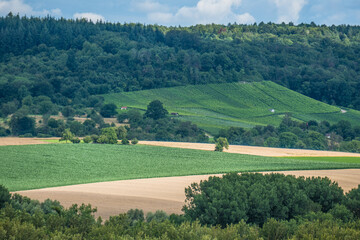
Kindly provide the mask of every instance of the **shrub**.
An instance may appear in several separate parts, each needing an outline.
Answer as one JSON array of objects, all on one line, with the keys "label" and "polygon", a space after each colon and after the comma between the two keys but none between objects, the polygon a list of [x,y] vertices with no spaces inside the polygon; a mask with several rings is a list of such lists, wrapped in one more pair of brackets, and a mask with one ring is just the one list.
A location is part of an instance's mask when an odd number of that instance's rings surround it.
[{"label": "shrub", "polygon": [[18,136],[20,137],[25,138],[32,138],[33,137],[32,133],[27,133],[23,135]]},{"label": "shrub", "polygon": [[136,138],[134,138],[131,142],[131,144],[136,145],[138,143],[138,139]]},{"label": "shrub", "polygon": [[94,134],[90,136],[91,138],[93,143],[98,143],[99,136]]},{"label": "shrub", "polygon": [[83,142],[86,143],[91,143],[93,140],[91,136],[87,136],[83,138]]},{"label": "shrub", "polygon": [[129,145],[129,140],[127,138],[124,138],[121,140],[121,144],[125,145]]},{"label": "shrub", "polygon": [[76,138],[72,138],[70,141],[75,144],[81,143],[79,142],[81,141],[77,136]]},{"label": "shrub", "polygon": [[39,138],[49,138],[53,136],[49,134],[48,134],[38,133],[37,136]]}]

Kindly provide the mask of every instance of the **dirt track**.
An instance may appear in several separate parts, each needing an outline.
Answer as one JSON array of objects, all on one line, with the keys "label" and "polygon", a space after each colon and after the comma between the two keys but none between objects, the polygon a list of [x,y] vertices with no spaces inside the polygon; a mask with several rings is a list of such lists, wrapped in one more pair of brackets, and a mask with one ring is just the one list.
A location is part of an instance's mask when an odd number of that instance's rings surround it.
[{"label": "dirt track", "polygon": [[[360,157],[360,154],[354,153],[343,152],[327,151],[309,150],[297,149],[273,148],[265,147],[243,146],[239,145],[230,145],[228,150],[225,149],[224,152],[244,154],[255,155],[276,157],[277,156],[281,157],[294,156],[314,156],[312,157],[321,156],[332,156],[337,157],[335,156],[347,157],[345,156],[354,157]],[[169,142],[147,141],[140,141],[139,144],[157,146],[172,147],[181,148],[214,151],[215,144],[194,143],[180,142]]]},{"label": "dirt track", "polygon": [[[192,183],[206,179],[211,175],[195,175],[193,176],[160,178],[129,180],[97,183],[68,186],[35,190],[23,191],[17,192],[23,195],[42,201],[48,198],[59,200],[65,207],[69,207],[74,203],[89,203],[99,209],[96,215],[106,219],[110,216],[125,212],[130,209],[135,208],[143,209],[145,212],[154,211],[161,209],[169,213],[180,213],[185,199],[184,189]],[[323,177],[327,176],[334,181],[337,181],[342,188],[346,191],[356,187],[360,182],[360,169],[348,169],[344,170],[286,171],[281,173],[298,176],[319,176]]]}]

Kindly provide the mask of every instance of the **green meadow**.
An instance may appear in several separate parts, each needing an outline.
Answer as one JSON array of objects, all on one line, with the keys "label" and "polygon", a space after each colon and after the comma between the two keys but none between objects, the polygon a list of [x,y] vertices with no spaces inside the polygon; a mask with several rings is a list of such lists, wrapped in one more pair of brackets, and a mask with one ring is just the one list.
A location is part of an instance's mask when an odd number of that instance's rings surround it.
[{"label": "green meadow", "polygon": [[[234,126],[249,128],[258,125],[268,125],[266,124],[278,125],[285,114],[290,113],[293,119],[301,121],[317,120],[319,121],[326,120],[332,123],[335,123],[341,120],[347,120],[354,124],[359,124],[360,120],[360,112],[348,109],[346,113],[341,113],[339,107],[329,105],[305,96],[269,81],[246,83],[228,83],[218,84],[196,85],[128,92],[116,93],[103,95],[106,103],[115,103],[118,107],[125,106],[142,110],[145,110],[149,102],[156,99],[162,101],[169,112],[176,112],[180,114],[180,119],[192,121],[211,133],[217,133],[220,128]],[[273,112],[269,111],[272,109],[276,110]]]},{"label": "green meadow", "polygon": [[207,151],[161,147],[138,145],[133,146],[115,145],[81,144],[50,144],[46,145],[0,146],[1,165],[0,170],[0,183],[6,186],[11,191],[23,190],[68,185],[75,184],[117,180],[160,177],[223,173],[230,172],[284,170],[327,169],[360,168],[360,158],[344,158],[333,161],[321,159],[293,159],[255,156]]}]

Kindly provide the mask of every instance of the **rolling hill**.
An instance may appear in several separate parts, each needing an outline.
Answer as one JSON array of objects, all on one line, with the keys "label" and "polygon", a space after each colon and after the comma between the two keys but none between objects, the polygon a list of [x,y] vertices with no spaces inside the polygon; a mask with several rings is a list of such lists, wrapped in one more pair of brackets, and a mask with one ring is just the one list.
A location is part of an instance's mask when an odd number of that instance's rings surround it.
[{"label": "rolling hill", "polygon": [[360,123],[360,112],[355,110],[349,109],[342,113],[340,107],[329,105],[305,96],[296,92],[269,81],[248,83],[244,82],[200,85],[194,85],[129,92],[116,93],[103,95],[106,103],[115,103],[118,107],[125,106],[142,110],[145,110],[150,101],[157,99],[164,103],[165,108],[170,112],[174,112],[179,113],[179,119],[192,121],[210,133],[216,133],[220,128],[234,126],[248,128],[258,125],[268,125],[266,124],[279,125],[285,113],[291,114],[292,118],[296,120],[303,121],[315,120],[320,121],[326,120],[333,123],[343,120],[347,120],[354,124]]}]

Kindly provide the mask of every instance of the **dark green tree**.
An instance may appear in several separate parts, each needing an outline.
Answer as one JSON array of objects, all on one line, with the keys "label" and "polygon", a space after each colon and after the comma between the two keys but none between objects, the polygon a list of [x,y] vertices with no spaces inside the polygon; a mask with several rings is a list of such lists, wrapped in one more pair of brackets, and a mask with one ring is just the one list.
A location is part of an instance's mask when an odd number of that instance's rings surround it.
[{"label": "dark green tree", "polygon": [[100,113],[102,116],[108,118],[113,116],[117,114],[116,108],[117,108],[115,104],[111,103],[110,104],[106,104],[101,108]]},{"label": "dark green tree", "polygon": [[163,107],[163,103],[162,102],[158,100],[153,100],[155,101],[150,102],[148,106],[147,105],[147,110],[144,116],[156,120],[161,118],[165,118],[168,113],[168,111]]},{"label": "dark green tree", "polygon": [[220,137],[216,140],[215,145],[215,151],[217,151],[222,152],[224,148],[228,149],[229,148],[229,144],[227,139],[222,137]]},{"label": "dark green tree", "polygon": [[14,114],[11,119],[9,124],[13,135],[22,135],[27,133],[31,133],[33,136],[35,133],[35,119],[27,116],[21,116]]},{"label": "dark green tree", "polygon": [[5,203],[9,203],[10,201],[11,195],[8,190],[7,188],[6,188],[2,185],[0,185],[0,209],[4,207],[5,205]]}]

